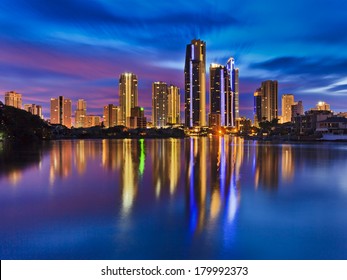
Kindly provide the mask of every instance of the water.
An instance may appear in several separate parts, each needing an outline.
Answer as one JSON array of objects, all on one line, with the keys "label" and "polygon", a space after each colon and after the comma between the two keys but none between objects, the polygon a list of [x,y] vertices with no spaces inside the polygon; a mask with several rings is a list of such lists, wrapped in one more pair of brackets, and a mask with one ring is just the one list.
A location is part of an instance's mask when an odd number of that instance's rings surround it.
[{"label": "water", "polygon": [[57,141],[37,146],[22,147],[0,144],[0,259],[347,259],[347,144],[326,143],[308,144],[278,144],[250,142],[227,137],[154,140],[91,140]]}]

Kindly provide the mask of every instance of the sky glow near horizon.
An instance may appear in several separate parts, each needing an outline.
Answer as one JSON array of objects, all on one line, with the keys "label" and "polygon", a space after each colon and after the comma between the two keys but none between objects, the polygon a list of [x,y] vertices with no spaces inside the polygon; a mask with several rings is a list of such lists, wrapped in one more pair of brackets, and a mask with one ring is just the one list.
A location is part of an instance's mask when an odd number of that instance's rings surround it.
[{"label": "sky glow near horizon", "polygon": [[311,0],[297,1],[254,0],[212,1],[112,1],[52,0],[48,1],[34,0],[1,0],[0,5],[0,92],[2,101],[5,92],[13,90],[23,94],[23,103],[34,103],[44,106],[44,117],[49,117],[49,98],[61,95],[72,99],[74,112],[78,98],[87,100],[87,113],[101,115],[103,106],[112,103],[118,105],[118,80],[120,74],[127,71],[135,73],[139,80],[139,105],[144,107],[147,116],[151,116],[151,84],[155,81],[164,81],[181,87],[181,109],[184,101],[184,70],[185,48],[195,37],[206,42],[207,54],[206,73],[211,63],[226,64],[229,57],[235,57],[235,64],[240,70],[240,114],[253,119],[253,93],[263,80],[277,79],[279,83],[279,109],[282,94],[293,93],[296,100],[303,100],[305,110],[311,109],[320,100],[327,101],[335,112],[347,111],[347,19],[346,14],[347,2],[334,0],[330,1]]}]

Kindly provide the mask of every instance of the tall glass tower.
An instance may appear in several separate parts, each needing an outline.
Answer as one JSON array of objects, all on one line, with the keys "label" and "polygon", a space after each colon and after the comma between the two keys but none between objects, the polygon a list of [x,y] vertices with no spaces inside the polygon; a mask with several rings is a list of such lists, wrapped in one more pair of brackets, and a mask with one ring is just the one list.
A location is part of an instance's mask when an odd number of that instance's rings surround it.
[{"label": "tall glass tower", "polygon": [[233,127],[235,126],[235,122],[238,117],[239,119],[239,69],[235,67],[235,62],[234,58],[231,57],[227,62],[226,69],[227,67],[227,73],[229,78],[228,83],[228,89],[230,93],[228,97],[229,97],[227,102],[228,112],[228,118],[227,125]]},{"label": "tall glass tower", "polygon": [[185,124],[187,127],[200,126],[206,126],[206,71],[205,67],[206,63],[206,46],[205,42],[198,39],[195,39],[190,42],[192,43],[187,45],[186,50],[186,55],[184,72],[185,76]]},{"label": "tall glass tower", "polygon": [[119,124],[129,127],[130,123],[129,123],[131,115],[131,108],[138,106],[138,80],[136,75],[132,73],[121,73],[119,80],[119,91],[120,113],[120,120]]}]

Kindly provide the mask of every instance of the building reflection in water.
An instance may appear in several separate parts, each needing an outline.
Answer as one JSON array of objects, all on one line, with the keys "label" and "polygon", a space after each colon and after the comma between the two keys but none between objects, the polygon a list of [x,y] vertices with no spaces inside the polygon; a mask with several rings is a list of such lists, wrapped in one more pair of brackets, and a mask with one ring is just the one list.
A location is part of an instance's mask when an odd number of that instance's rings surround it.
[{"label": "building reflection in water", "polygon": [[123,146],[122,141],[116,140],[108,140],[104,139],[103,141],[102,139],[102,166],[107,169],[114,171],[120,170],[121,166],[122,166],[123,150]]},{"label": "building reflection in water", "polygon": [[186,172],[186,187],[187,207],[189,214],[189,218],[190,228],[192,232],[198,232],[219,217],[223,217],[229,224],[233,221],[237,210],[240,198],[240,188],[239,183],[240,175],[240,169],[243,158],[243,143],[236,142],[235,138],[227,137],[213,137],[210,139],[202,137],[198,138],[191,138],[185,142]]},{"label": "building reflection in water", "polygon": [[155,195],[157,199],[165,192],[169,194],[173,196],[177,188],[178,183],[180,174],[180,152],[180,139],[158,139],[153,141],[151,151],[153,179],[153,184],[155,191]]},{"label": "building reflection in water", "polygon": [[255,187],[256,189],[260,186],[266,189],[272,190],[276,190],[279,184],[280,174],[281,172],[281,179],[286,182],[291,182],[293,178],[295,167],[294,169],[293,149],[291,145],[284,145],[262,144],[256,144],[256,151],[254,154],[254,161],[256,162],[255,171]]},{"label": "building reflection in water", "polygon": [[125,216],[129,214],[133,205],[138,191],[139,169],[139,147],[141,144],[138,140],[124,139],[122,142],[122,149],[121,158],[122,158],[120,179],[122,208],[122,214]]},{"label": "building reflection in water", "polygon": [[86,142],[85,140],[81,140],[76,143],[76,154],[75,161],[77,169],[78,174],[80,174],[80,175],[84,173],[86,169],[87,160],[86,149]]},{"label": "building reflection in water", "polygon": [[68,177],[72,172],[72,159],[74,154],[72,141],[56,141],[53,145],[50,156],[50,184],[53,185],[55,181],[57,176],[64,178]]},{"label": "building reflection in water", "polygon": [[291,145],[283,145],[282,148],[282,166],[281,164],[282,170],[282,179],[287,182],[292,182],[294,175],[294,170],[293,149]]},{"label": "building reflection in water", "polygon": [[273,190],[278,188],[279,180],[279,158],[280,146],[274,146],[266,144],[256,144],[256,151],[254,155],[256,164],[255,173],[255,187],[257,190],[259,186],[265,187],[264,188]]}]

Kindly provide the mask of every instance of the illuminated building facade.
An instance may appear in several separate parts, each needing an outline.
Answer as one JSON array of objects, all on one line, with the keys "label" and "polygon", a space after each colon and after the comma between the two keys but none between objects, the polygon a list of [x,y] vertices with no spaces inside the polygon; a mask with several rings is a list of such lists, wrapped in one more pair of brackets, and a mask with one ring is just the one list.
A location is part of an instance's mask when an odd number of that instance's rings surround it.
[{"label": "illuminated building facade", "polygon": [[120,120],[119,124],[122,125],[129,127],[129,123],[127,123],[128,118],[131,117],[131,108],[137,107],[138,103],[138,80],[136,75],[132,73],[124,73],[120,75],[119,84],[119,89],[120,111]]},{"label": "illuminated building facade", "polygon": [[87,115],[86,118],[86,122],[85,127],[87,128],[96,126],[100,126],[101,123],[100,116],[91,115]]},{"label": "illuminated building facade", "polygon": [[166,125],[168,121],[168,88],[166,83],[164,82],[154,82],[152,85],[152,120],[153,126],[158,127],[162,127]]},{"label": "illuminated building facade", "polygon": [[129,124],[129,126],[128,127],[133,129],[140,128],[146,128],[147,123],[147,119],[144,115],[144,108],[142,107],[137,107],[137,106],[131,109],[131,115],[127,120]]},{"label": "illuminated building facade", "polygon": [[75,113],[75,127],[78,128],[82,128],[86,126],[86,120],[87,108],[86,101],[83,99],[79,99],[77,102],[77,107]]},{"label": "illuminated building facade", "polygon": [[261,111],[261,103],[262,99],[261,92],[261,88],[258,88],[254,93],[254,125],[257,127],[259,127],[259,122],[263,121],[262,120]]},{"label": "illuminated building facade", "polygon": [[116,106],[112,104],[108,104],[107,106],[104,106],[103,119],[104,117],[104,127],[108,128],[111,127],[117,126],[120,118],[120,107]]},{"label": "illuminated building facade", "polygon": [[296,116],[304,115],[304,113],[303,102],[301,101],[297,101],[299,102],[294,102],[296,103],[291,106],[292,115],[291,113],[293,119]]},{"label": "illuminated building facade", "polygon": [[171,124],[179,124],[180,122],[180,90],[177,86],[171,85],[168,88],[168,123]]},{"label": "illuminated building facade", "polygon": [[50,107],[50,120],[51,124],[57,124],[64,125],[69,128],[71,128],[71,120],[72,106],[71,101],[70,99],[66,99],[62,96],[57,97],[59,98],[51,98]]},{"label": "illuminated building facade", "polygon": [[41,119],[43,118],[42,111],[42,106],[34,104],[25,104],[24,106],[24,110],[34,115],[36,115],[40,117]]},{"label": "illuminated building facade", "polygon": [[311,110],[318,110],[323,111],[321,110],[327,111],[331,111],[330,109],[330,105],[323,101],[319,101],[314,109]]},{"label": "illuminated building facade", "polygon": [[[234,63],[234,59],[230,58],[225,66],[218,64],[210,64],[210,114],[220,114],[220,126],[225,126],[234,127],[237,118],[239,118],[239,104],[238,69],[235,69]],[[210,127],[212,122],[209,122]],[[211,120],[211,117],[208,118]]]},{"label": "illuminated building facade", "polygon": [[20,109],[22,109],[22,95],[14,91],[10,91],[5,93],[5,105],[14,107]]},{"label": "illuminated building facade", "polygon": [[278,118],[278,83],[276,80],[272,81],[268,80],[261,83],[261,121],[271,121]]},{"label": "illuminated building facade", "polygon": [[206,71],[205,67],[206,63],[206,45],[204,41],[193,39],[191,43],[186,46],[186,53],[184,73],[185,75],[185,124],[187,127],[200,126],[206,126]]},{"label": "illuminated building facade", "polygon": [[282,123],[291,122],[292,116],[292,105],[294,105],[295,104],[294,99],[294,95],[292,94],[283,94],[282,97]]},{"label": "illuminated building facade", "polygon": [[[209,126],[225,126],[228,122],[229,118],[229,114],[228,102],[230,93],[228,85],[228,75],[226,67],[219,64],[211,64],[209,69],[210,75],[210,109],[209,122]],[[219,118],[214,116],[219,115],[221,116]]]},{"label": "illuminated building facade", "polygon": [[229,97],[227,101],[228,103],[227,105],[229,109],[228,110],[228,119],[227,126],[235,127],[235,122],[239,117],[239,69],[235,67],[235,62],[234,58],[231,57],[227,62],[226,69],[227,67],[228,81],[227,79],[228,85]]}]

